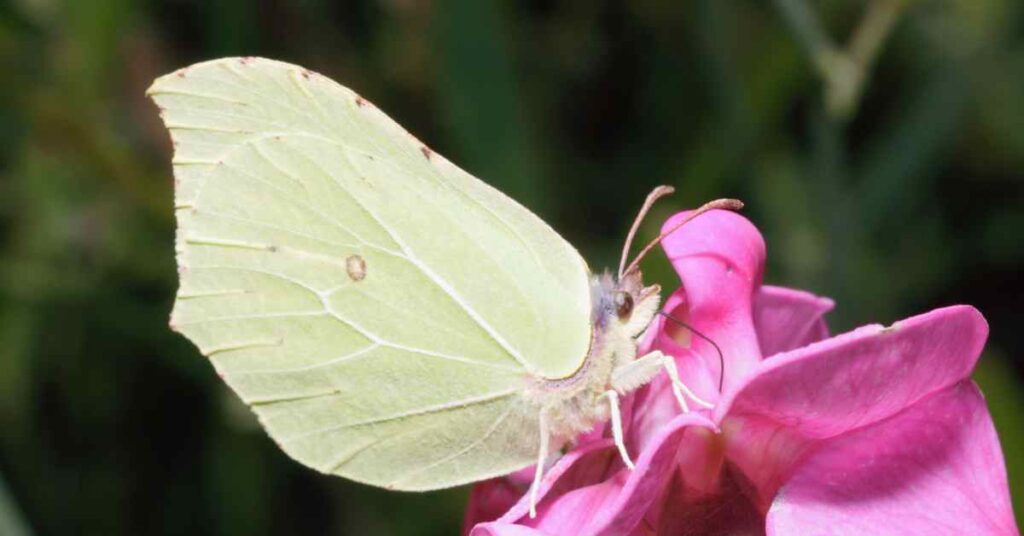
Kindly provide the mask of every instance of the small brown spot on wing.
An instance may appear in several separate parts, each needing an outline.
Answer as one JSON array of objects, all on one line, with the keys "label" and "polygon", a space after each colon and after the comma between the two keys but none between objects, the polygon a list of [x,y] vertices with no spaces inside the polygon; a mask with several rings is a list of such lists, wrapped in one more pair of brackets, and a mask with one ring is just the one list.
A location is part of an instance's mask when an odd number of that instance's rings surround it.
[{"label": "small brown spot on wing", "polygon": [[431,159],[433,153],[432,150],[425,146],[421,146],[420,149],[425,158],[429,160]]},{"label": "small brown spot on wing", "polygon": [[360,96],[356,96],[355,102],[357,106],[362,107],[366,105],[367,103],[365,99]]},{"label": "small brown spot on wing", "polygon": [[313,73],[307,69],[302,69],[301,74],[305,79],[309,79],[312,75]]},{"label": "small brown spot on wing", "polygon": [[347,257],[345,261],[347,274],[353,281],[357,282],[363,280],[366,276],[366,264],[364,259],[358,255],[352,255]]}]

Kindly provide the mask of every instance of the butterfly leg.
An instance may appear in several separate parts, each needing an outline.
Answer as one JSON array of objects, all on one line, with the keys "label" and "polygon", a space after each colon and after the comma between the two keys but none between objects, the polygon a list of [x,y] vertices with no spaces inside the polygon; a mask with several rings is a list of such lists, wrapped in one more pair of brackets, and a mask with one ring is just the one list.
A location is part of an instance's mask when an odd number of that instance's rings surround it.
[{"label": "butterfly leg", "polygon": [[715,406],[699,397],[681,381],[675,360],[669,356],[664,355],[659,352],[662,364],[670,378],[672,385],[673,391],[684,412],[689,412],[688,406],[685,401],[684,394],[692,400],[698,405],[709,409]]},{"label": "butterfly leg", "polygon": [[629,457],[624,441],[619,401],[619,394],[613,389],[604,393],[602,396],[608,399],[610,411],[610,417],[613,435],[614,440],[624,464],[631,470],[635,468],[633,461]]},{"label": "butterfly leg", "polygon": [[536,518],[536,507],[540,486],[542,481],[544,466],[548,456],[550,430],[549,432],[547,412],[541,409],[539,420],[540,444],[534,478],[530,491],[530,518]]},{"label": "butterfly leg", "polygon": [[650,382],[661,370],[663,366],[661,362],[663,355],[659,352],[653,352],[640,358],[631,361],[613,370],[609,386],[620,394],[628,393]]},{"label": "butterfly leg", "polygon": [[[650,382],[663,368],[669,369],[665,361],[672,361],[671,358],[658,351],[654,351],[630,362],[613,371],[611,382],[613,389],[625,393],[636,389]],[[681,383],[678,379],[678,374],[674,367],[667,371],[671,380],[673,393],[683,412],[689,412],[689,407],[681,389],[677,384]]]},{"label": "butterfly leg", "polygon": [[615,390],[621,392],[629,392],[647,383],[659,372],[664,369],[669,377],[673,393],[679,405],[684,413],[690,412],[690,408],[687,402],[687,397],[702,407],[710,408],[714,406],[700,398],[680,380],[674,359],[663,354],[659,351],[653,351],[613,371],[611,383]]}]

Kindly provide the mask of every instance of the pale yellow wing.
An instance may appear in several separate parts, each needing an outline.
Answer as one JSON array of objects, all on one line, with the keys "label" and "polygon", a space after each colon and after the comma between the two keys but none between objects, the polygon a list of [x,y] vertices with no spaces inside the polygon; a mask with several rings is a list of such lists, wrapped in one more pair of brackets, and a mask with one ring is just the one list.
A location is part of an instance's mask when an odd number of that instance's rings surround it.
[{"label": "pale yellow wing", "polygon": [[531,377],[561,378],[572,374],[585,359],[590,339],[590,302],[586,266],[576,251],[531,212],[431,152],[372,105],[331,80],[293,65],[257,58],[230,58],[194,65],[158,79],[150,90],[175,143],[176,211],[179,225],[176,244],[181,283],[171,324],[195,342],[239,396],[251,405],[270,434],[292,457],[314,468],[376,485],[406,489],[432,489],[487,478],[530,464],[538,443],[536,408],[525,403],[521,396]]}]

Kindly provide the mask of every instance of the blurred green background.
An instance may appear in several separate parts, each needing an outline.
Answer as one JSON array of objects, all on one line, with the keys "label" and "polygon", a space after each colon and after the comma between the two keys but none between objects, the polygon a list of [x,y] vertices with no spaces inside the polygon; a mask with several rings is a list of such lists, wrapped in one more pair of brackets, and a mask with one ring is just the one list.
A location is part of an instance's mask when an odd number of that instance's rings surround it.
[{"label": "blurred green background", "polygon": [[[596,267],[611,265],[630,221],[646,193],[656,184],[674,184],[679,193],[659,206],[643,231],[649,238],[669,213],[721,195],[742,198],[769,243],[768,281],[833,296],[839,305],[829,320],[836,331],[875,321],[886,322],[952,302],[975,304],[991,321],[991,340],[978,372],[1002,438],[1020,520],[1024,518],[1024,134],[1024,4],[1016,0],[697,0],[573,1],[279,0],[8,0],[0,3],[0,432],[0,534],[452,534],[459,527],[465,489],[421,495],[385,492],[316,474],[287,459],[257,428],[192,345],[165,327],[175,287],[169,139],[143,92],[154,77],[190,63],[226,55],[262,55],[302,64],[358,90],[435,149],[529,206],[573,242]],[[648,274],[675,287],[665,260],[648,260]]]}]

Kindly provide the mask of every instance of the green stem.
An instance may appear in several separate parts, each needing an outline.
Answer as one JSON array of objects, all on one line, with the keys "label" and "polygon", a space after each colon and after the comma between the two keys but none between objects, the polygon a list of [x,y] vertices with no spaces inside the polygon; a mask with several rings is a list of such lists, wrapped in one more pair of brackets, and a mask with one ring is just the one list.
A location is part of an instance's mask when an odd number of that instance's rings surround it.
[{"label": "green stem", "polygon": [[836,55],[841,53],[824,30],[816,14],[804,0],[775,0],[776,3],[790,27],[796,35],[807,53],[812,63],[822,77],[827,79],[829,71],[828,65]]},{"label": "green stem", "polygon": [[854,31],[849,44],[844,48],[838,47],[826,34],[817,16],[805,0],[775,0],[785,19],[803,45],[825,86],[825,106],[829,115],[841,121],[847,121],[852,118],[858,107],[867,78],[882,47],[908,3],[907,0],[870,0],[863,16]]},{"label": "green stem", "polygon": [[854,61],[863,66],[868,67],[873,63],[886,39],[891,32],[907,4],[905,0],[874,0],[868,5],[861,23],[856,29],[848,46],[850,55]]}]

